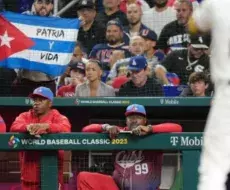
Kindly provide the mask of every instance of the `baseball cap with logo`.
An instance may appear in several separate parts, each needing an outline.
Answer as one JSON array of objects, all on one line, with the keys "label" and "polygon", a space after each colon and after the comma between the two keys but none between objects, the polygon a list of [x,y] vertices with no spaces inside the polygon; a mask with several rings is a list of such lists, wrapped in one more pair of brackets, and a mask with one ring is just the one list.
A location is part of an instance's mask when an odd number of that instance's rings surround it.
[{"label": "baseball cap with logo", "polygon": [[70,70],[74,69],[72,70],[77,70],[84,74],[85,74],[85,64],[83,62],[79,61],[71,61],[68,66],[70,67]]},{"label": "baseball cap with logo", "polygon": [[191,43],[190,41],[190,43],[193,48],[202,49],[208,49],[209,47],[207,45],[204,37],[199,35],[194,35],[190,36]]},{"label": "baseball cap with logo", "polygon": [[140,114],[146,116],[146,111],[144,106],[139,104],[131,104],[133,105],[129,105],[126,109],[125,116],[128,116],[132,114]]},{"label": "baseball cap with logo", "polygon": [[53,93],[49,88],[41,86],[41,87],[36,88],[33,92],[33,93],[29,95],[30,98],[34,98],[40,96],[38,97],[42,97],[51,101],[53,101],[54,96]]},{"label": "baseball cap with logo", "polygon": [[142,37],[153,41],[157,41],[157,35],[154,31],[147,29],[143,29],[142,31],[141,29],[140,36]]},{"label": "baseball cap with logo", "polygon": [[131,58],[129,62],[128,70],[137,71],[139,71],[146,68],[147,66],[147,61],[145,57],[141,56],[135,56]]},{"label": "baseball cap with logo", "polygon": [[95,9],[95,5],[93,1],[91,0],[80,0],[78,4],[77,5],[77,9],[79,10],[84,8]]}]

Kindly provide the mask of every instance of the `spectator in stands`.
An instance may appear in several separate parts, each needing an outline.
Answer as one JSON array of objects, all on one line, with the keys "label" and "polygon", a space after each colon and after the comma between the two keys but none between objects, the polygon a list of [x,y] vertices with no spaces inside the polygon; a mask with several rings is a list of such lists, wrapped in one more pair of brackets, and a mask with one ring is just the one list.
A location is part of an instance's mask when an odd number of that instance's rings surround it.
[{"label": "spectator in stands", "polygon": [[86,65],[86,76],[87,80],[86,82],[82,84],[77,86],[76,89],[75,96],[80,97],[90,97],[103,96],[101,97],[115,96],[115,94],[114,90],[111,86],[107,85],[100,80],[102,75],[102,69],[100,65],[100,62],[96,60],[89,60],[89,61]]},{"label": "spectator in stands", "polygon": [[100,43],[104,43],[105,39],[104,37],[105,35],[105,25],[95,20],[96,14],[95,6],[93,1],[91,0],[82,0],[77,4],[78,9],[77,14],[78,12],[79,19],[81,19],[81,26],[78,33],[78,41],[83,45],[85,50],[88,56],[90,52],[95,45]]},{"label": "spectator in stands", "polygon": [[198,97],[202,97],[206,96],[206,91],[208,87],[209,83],[208,78],[204,72],[195,72],[191,74],[189,78],[189,85],[191,89],[192,93],[193,96]]},{"label": "spectator in stands", "polygon": [[180,0],[178,6],[176,15],[178,19],[169,23],[162,29],[157,45],[158,48],[162,50],[166,53],[168,53],[175,50],[182,49],[186,49],[188,45],[189,39],[189,35],[186,28],[188,20],[192,13],[193,9],[192,3],[188,0]]},{"label": "spectator in stands", "polygon": [[78,41],[73,53],[72,60],[75,61],[80,61],[84,63],[85,64],[88,62],[87,55],[85,50],[82,44],[83,43],[81,43]]},{"label": "spectator in stands", "polygon": [[189,85],[188,88],[184,88],[181,94],[180,95],[181,97],[185,97],[190,96],[197,97],[212,96],[213,94],[213,87],[210,81],[209,76],[208,76],[203,72],[194,72],[189,76],[188,85]]},{"label": "spectator in stands", "polygon": [[[161,182],[162,158],[163,155],[161,151],[150,152],[148,151],[136,150],[128,151],[124,150],[122,151],[114,152],[113,154],[115,158],[114,167],[113,177],[98,173],[80,172],[77,178],[77,189],[88,190],[92,189],[97,190],[113,190],[134,189],[139,190],[150,189],[155,190],[159,189]],[[133,135],[138,136],[143,136],[156,133],[160,133],[181,132],[182,128],[180,125],[172,123],[166,123],[154,125],[148,125],[146,113],[144,106],[137,104],[132,104],[126,108],[125,117],[126,115],[126,127],[122,127],[114,125],[106,124],[93,124],[86,126],[82,129],[82,132],[95,133],[107,133],[112,140],[116,138],[120,132],[126,131],[130,131]],[[124,139],[124,144],[128,143]]]},{"label": "spectator in stands", "polygon": [[130,59],[130,60],[128,68],[130,75],[131,80],[126,83],[122,85],[118,93],[118,96],[150,96],[148,97],[155,96],[163,96],[162,87],[157,81],[155,78],[150,78],[148,77],[147,64],[146,58],[142,56],[135,56]]},{"label": "spectator in stands", "polygon": [[65,85],[59,88],[57,94],[58,97],[71,97],[75,96],[75,91],[77,86],[81,84],[86,80],[84,80],[85,74],[85,64],[79,61],[73,61],[69,64],[70,70],[70,78],[68,78],[69,82],[69,84],[67,85]]},{"label": "spectator in stands", "polygon": [[0,114],[0,133],[5,133],[6,131],[6,125],[2,117],[1,116]]},{"label": "spectator in stands", "polygon": [[147,60],[148,64],[149,74],[151,76],[154,74],[155,70],[155,68],[159,63],[161,61],[164,59],[165,55],[163,52],[155,50],[156,45],[157,37],[156,33],[150,30],[142,30],[140,34],[141,37],[144,38],[145,42],[145,48],[144,55]]},{"label": "spectator in stands", "polygon": [[126,14],[119,9],[120,4],[120,0],[103,0],[103,2],[104,10],[101,12],[99,12],[96,18],[97,21],[103,23],[103,24],[107,24],[110,20],[118,19],[123,26],[129,25],[127,19]]},{"label": "spectator in stands", "polygon": [[140,35],[140,32],[143,30],[151,30],[143,24],[141,22],[142,12],[140,6],[136,4],[129,4],[127,8],[127,17],[129,24],[128,26],[124,27],[124,31],[130,36],[128,37],[134,37],[132,36]]},{"label": "spectator in stands", "polygon": [[165,25],[176,19],[176,11],[173,9],[167,6],[167,4],[168,0],[155,0],[155,6],[147,11],[143,13],[142,19],[142,23],[157,33],[157,36],[159,36],[162,29]]},{"label": "spectator in stands", "polygon": [[[71,61],[73,62],[77,62],[79,61],[85,64],[88,62],[88,59],[84,58],[86,57],[85,51],[84,53],[84,49],[79,41],[78,43],[77,41],[77,44],[74,50],[73,55]],[[66,70],[62,75],[62,76],[59,77],[58,82],[58,88],[64,85],[68,85],[69,84],[69,80],[68,79],[70,76],[70,67],[68,66]],[[67,81],[66,79],[67,77]]]},{"label": "spectator in stands", "polygon": [[101,44],[95,45],[90,54],[90,58],[96,59],[100,61],[103,71],[103,77],[102,81],[106,81],[107,76],[110,70],[110,65],[109,63],[111,54],[112,55],[113,50],[120,50],[124,51],[125,55],[125,57],[128,57],[130,53],[129,52],[128,48],[123,41],[123,29],[121,23],[117,20],[112,20],[108,22],[106,32],[106,39],[108,43]]},{"label": "spectator in stands", "polygon": [[[44,87],[37,87],[30,96],[34,100],[33,108],[27,112],[21,113],[15,120],[12,125],[10,130],[11,132],[28,133],[36,137],[40,137],[40,135],[50,133],[65,133],[70,132],[71,126],[67,118],[59,113],[57,110],[51,108],[53,100],[53,95],[52,91],[48,88]],[[19,153],[21,173],[22,190],[27,189],[40,190],[40,166],[42,151],[24,151]],[[63,183],[63,169],[64,151],[59,151],[58,167],[59,173],[58,172],[59,189],[64,190]]]},{"label": "spectator in stands", "polygon": [[186,85],[189,78],[189,75],[194,72],[205,72],[208,76],[209,74],[209,57],[205,52],[208,48],[208,47],[205,43],[205,38],[202,36],[197,35],[195,36],[191,36],[191,41],[188,47],[188,49],[182,50],[178,50],[174,51],[167,55],[165,59],[163,60],[161,64],[162,66],[156,68],[156,73],[157,71],[158,75],[162,81],[166,81],[165,84],[166,84],[170,83],[168,81],[164,79],[166,74],[166,72],[176,73],[179,77],[182,85]]},{"label": "spectator in stands", "polygon": [[32,8],[31,11],[28,11],[22,13],[24,14],[30,15],[47,16],[52,16],[53,8],[53,0],[34,0],[34,2],[32,6],[33,6],[33,10]]},{"label": "spectator in stands", "polygon": [[[55,78],[44,73],[40,72],[27,70],[26,69],[23,69],[19,70],[15,88],[15,92],[17,96],[26,96],[31,93],[32,93],[34,89],[40,86],[44,86],[50,88],[55,95],[56,93],[56,87]],[[52,16],[53,6],[53,0],[35,0],[34,3],[35,12],[32,11],[28,11],[23,14],[25,14],[41,16]]]},{"label": "spectator in stands", "polygon": [[142,12],[148,11],[150,8],[148,4],[145,0],[121,0],[120,6],[120,10],[124,12],[125,13],[127,13],[127,9],[129,5],[134,4],[138,5],[140,8]]}]

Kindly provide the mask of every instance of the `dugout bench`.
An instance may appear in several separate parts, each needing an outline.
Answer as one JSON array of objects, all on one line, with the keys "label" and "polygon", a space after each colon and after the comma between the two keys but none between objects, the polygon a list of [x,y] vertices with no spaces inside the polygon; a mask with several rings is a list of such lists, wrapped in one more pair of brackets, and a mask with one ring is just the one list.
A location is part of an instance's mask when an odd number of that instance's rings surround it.
[{"label": "dugout bench", "polygon": [[[90,123],[108,123],[123,126],[125,125],[125,120],[124,113],[127,106],[131,104],[136,103],[144,105],[146,108],[149,123],[154,124],[165,122],[175,122],[181,124],[184,132],[192,132],[190,135],[198,135],[197,139],[201,138],[201,134],[193,133],[194,132],[202,132],[203,130],[208,112],[211,99],[209,98],[199,98],[161,97],[123,98],[119,97],[101,98],[55,98],[54,103],[54,107],[58,109],[63,114],[67,116],[72,124],[72,132],[80,132],[82,127]],[[30,99],[21,97],[15,98],[0,97],[0,112],[4,119],[7,125],[7,131],[17,115],[24,111],[26,111],[31,108],[32,103]],[[190,162],[194,163],[198,161],[200,149],[200,145],[191,146],[178,147],[178,151],[183,149],[183,162],[182,169],[187,160],[188,166],[191,166]],[[197,176],[197,162],[195,167],[191,167],[188,171],[183,169],[184,178],[183,177],[184,185],[187,185],[185,190],[194,190],[194,184],[196,184]],[[15,165],[17,158],[17,152],[11,148],[10,160],[13,166],[15,172]],[[172,151],[176,152],[177,148],[170,145],[169,150],[167,147],[163,148],[166,151]],[[72,159],[73,158],[79,157],[79,152],[73,151]],[[66,163],[68,169],[70,165],[71,159],[68,155]],[[10,176],[6,176],[11,181],[19,178],[20,173],[18,172],[16,176],[11,180]],[[83,159],[87,159],[88,155],[94,155],[89,150],[89,154],[83,156]],[[84,145],[85,151],[91,149],[89,145]],[[72,146],[71,150],[78,150],[79,146]],[[95,149],[99,146],[94,146],[93,151],[102,151]],[[114,148],[108,148],[108,152]],[[55,146],[56,150],[61,147]],[[134,147],[137,146],[130,141]],[[16,169],[19,171],[18,163]],[[159,143],[164,142],[163,138]],[[127,145],[120,147],[127,148]],[[146,147],[143,142],[142,147]],[[151,149],[156,149],[155,145]],[[154,134],[152,138],[157,137]],[[152,142],[156,142],[159,140],[155,140]],[[161,149],[161,145],[157,148]],[[107,149],[103,149],[102,152],[106,150]],[[84,169],[85,165],[81,168]]]}]

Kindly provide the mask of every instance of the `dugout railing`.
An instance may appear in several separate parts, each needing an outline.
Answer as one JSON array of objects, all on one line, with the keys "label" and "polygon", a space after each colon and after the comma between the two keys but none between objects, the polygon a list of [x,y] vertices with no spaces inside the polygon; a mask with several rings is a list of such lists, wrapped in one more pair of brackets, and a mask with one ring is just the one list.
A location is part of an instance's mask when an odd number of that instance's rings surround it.
[{"label": "dugout railing", "polygon": [[5,152],[9,151],[34,150],[43,150],[43,153],[41,161],[41,190],[58,190],[58,180],[57,172],[58,174],[57,163],[57,150],[86,151],[102,151],[125,150],[161,150],[165,152],[170,151],[180,151],[182,156],[183,180],[183,190],[195,190],[197,185],[198,177],[197,169],[199,164],[200,150],[203,142],[202,133],[181,133],[159,134],[153,134],[143,137],[132,136],[131,134],[120,134],[116,140],[110,140],[106,134],[91,134],[81,133],[59,134],[45,135],[40,138],[36,138],[29,135],[14,133],[9,133],[5,134],[0,134],[0,150]]}]

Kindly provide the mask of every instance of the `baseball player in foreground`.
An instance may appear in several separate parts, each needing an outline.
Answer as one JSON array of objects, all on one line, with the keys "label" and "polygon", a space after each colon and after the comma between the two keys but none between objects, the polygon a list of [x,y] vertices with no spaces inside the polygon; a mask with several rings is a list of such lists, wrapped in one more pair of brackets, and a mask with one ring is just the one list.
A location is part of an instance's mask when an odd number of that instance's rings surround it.
[{"label": "baseball player in foreground", "polygon": [[[106,175],[98,173],[84,172],[80,172],[77,179],[77,189],[80,190],[148,190],[158,190],[161,183],[162,152],[158,151],[153,151],[132,150],[128,151],[119,151],[114,154],[114,165],[115,169],[113,173],[113,177]],[[141,136],[156,133],[160,133],[181,132],[183,128],[179,125],[174,123],[166,123],[155,125],[147,125],[146,111],[144,106],[137,104],[133,104],[128,106],[125,113],[126,119],[126,127],[122,128],[117,126],[106,124],[92,124],[87,126],[82,129],[83,132],[87,132],[108,133],[110,137],[114,140],[119,133],[125,131],[130,132],[134,135]],[[127,144],[127,139],[122,142]]]},{"label": "baseball player in foreground", "polygon": [[204,141],[199,170],[200,175],[198,187],[198,190],[225,190],[225,183],[227,179],[227,175],[230,170],[230,94],[230,18],[229,14],[230,0],[204,0],[200,7],[196,9],[188,25],[191,33],[211,31],[212,36],[211,55],[211,76],[215,86],[215,93],[213,102],[206,125],[204,135]]}]

